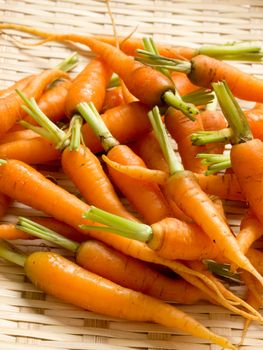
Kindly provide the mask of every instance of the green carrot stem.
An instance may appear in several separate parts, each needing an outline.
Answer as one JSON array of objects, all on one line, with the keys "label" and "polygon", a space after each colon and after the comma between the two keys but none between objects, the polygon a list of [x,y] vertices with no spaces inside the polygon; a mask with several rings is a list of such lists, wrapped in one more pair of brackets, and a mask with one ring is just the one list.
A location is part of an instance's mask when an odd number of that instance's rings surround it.
[{"label": "green carrot stem", "polygon": [[54,231],[47,228],[28,219],[23,217],[19,217],[18,220],[18,224],[17,222],[16,228],[27,233],[31,234],[31,235],[51,242],[63,247],[64,248],[73,252],[77,251],[80,245],[78,243],[71,240],[59,234]]},{"label": "green carrot stem", "polygon": [[1,239],[0,242],[0,257],[1,257],[20,266],[24,267],[26,259],[26,256],[22,253],[20,252],[14,247],[9,243],[6,241]]},{"label": "green carrot stem", "polygon": [[124,237],[145,242],[149,241],[152,236],[152,230],[150,226],[143,224],[137,223],[132,221],[107,212],[103,210],[97,208],[92,205],[89,210],[82,215],[86,219],[105,225],[100,227],[98,226],[91,226],[83,225],[79,226],[83,229],[94,230],[106,231],[117,234]]},{"label": "green carrot stem", "polygon": [[210,90],[204,89],[206,88],[202,88],[195,91],[189,93],[183,96],[182,97],[183,101],[187,103],[190,103],[196,105],[206,105],[212,103],[214,99],[214,93]]},{"label": "green carrot stem", "polygon": [[114,72],[111,78],[107,87],[107,88],[111,88],[115,87],[120,86],[120,81],[119,76],[115,73]]},{"label": "green carrot stem", "polygon": [[206,259],[202,261],[204,264],[210,272],[217,275],[227,279],[233,282],[235,282],[241,284],[242,284],[242,282],[240,278],[240,274],[236,272],[235,273],[231,272],[231,265],[229,264],[221,264],[216,262],[216,261],[210,259]]},{"label": "green carrot stem", "polygon": [[69,132],[71,133],[69,149],[71,150],[69,151],[76,151],[79,149],[81,141],[81,130],[83,119],[78,115],[74,115],[71,120],[69,128]]},{"label": "green carrot stem", "polygon": [[[143,40],[144,50],[148,52],[153,54],[158,55],[159,53],[153,39],[151,38],[143,38]],[[158,70],[166,76],[171,80],[172,80],[169,70],[168,70],[164,68],[157,68],[157,70]]]},{"label": "green carrot stem", "polygon": [[213,83],[212,84],[217,97],[219,103],[223,113],[228,122],[233,133],[233,137],[231,139],[231,144],[236,144],[248,141],[254,138],[253,137],[247,120],[247,119],[225,81],[221,82]]},{"label": "green carrot stem", "polygon": [[213,95],[213,99],[206,105],[205,109],[211,111],[216,111],[218,105],[218,101],[216,95],[214,91],[212,91],[211,94]]},{"label": "green carrot stem", "polygon": [[[34,98],[32,98],[28,99],[24,94],[24,93],[19,90],[15,90],[22,99],[26,105],[22,105],[23,110],[24,110],[41,126],[47,131],[46,136],[46,137],[54,143],[58,149],[64,148],[68,143],[67,136],[67,134],[55,125],[41,110],[37,104]],[[37,132],[38,129],[33,130]]]},{"label": "green carrot stem", "polygon": [[0,159],[0,165],[3,165],[7,163],[7,161],[3,159]]},{"label": "green carrot stem", "polygon": [[48,139],[54,143],[55,143],[55,140],[51,137],[50,136],[49,132],[42,127],[37,126],[30,123],[24,120],[20,120],[19,123],[22,126],[27,129],[29,129],[33,131],[43,137],[47,139]]},{"label": "green carrot stem", "polygon": [[75,52],[69,56],[57,65],[56,68],[65,72],[67,72],[71,70],[77,66],[78,62],[78,56],[77,52]]},{"label": "green carrot stem", "polygon": [[172,175],[177,172],[179,171],[183,171],[184,169],[177,156],[174,151],[166,131],[163,123],[161,117],[158,107],[157,106],[153,108],[153,110],[148,113],[148,115],[151,123],[156,137],[159,143],[161,148],[169,167],[170,175]]},{"label": "green carrot stem", "polygon": [[227,155],[221,154],[207,154],[201,153],[196,156],[196,157],[203,160],[200,162],[208,167],[206,172],[205,173],[206,175],[210,175],[226,169],[231,167],[231,163],[230,156],[228,153]]},{"label": "green carrot stem", "polygon": [[195,119],[195,115],[199,114],[199,111],[194,105],[186,103],[182,100],[182,98],[177,95],[176,95],[171,91],[166,91],[163,95],[163,99],[166,103],[167,105],[179,110],[184,114],[190,119],[194,121]]},{"label": "green carrot stem", "polygon": [[231,143],[231,141],[234,135],[233,134],[233,130],[229,128],[225,128],[217,131],[202,131],[194,133],[191,136],[191,140],[193,145],[199,146],[211,143],[218,142],[228,144],[226,143]]},{"label": "green carrot stem", "polygon": [[225,160],[227,161],[218,162],[220,163],[210,165],[206,171],[205,170],[205,175],[209,176],[210,175],[217,173],[220,171],[233,167],[231,165],[231,161],[229,160]]},{"label": "green carrot stem", "polygon": [[105,151],[109,151],[109,150],[117,145],[119,145],[119,142],[114,138],[105,124],[99,113],[97,112],[96,108],[92,102],[87,103],[85,102],[77,105],[77,109],[78,111],[89,125],[91,127],[95,134],[99,139]]}]

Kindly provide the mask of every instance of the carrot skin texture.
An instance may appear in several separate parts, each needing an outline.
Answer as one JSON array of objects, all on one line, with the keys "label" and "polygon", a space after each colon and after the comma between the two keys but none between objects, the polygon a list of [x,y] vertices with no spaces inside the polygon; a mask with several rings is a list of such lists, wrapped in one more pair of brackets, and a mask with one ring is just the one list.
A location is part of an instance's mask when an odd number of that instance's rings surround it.
[{"label": "carrot skin texture", "polygon": [[60,158],[61,152],[55,149],[53,143],[41,137],[38,137],[30,139],[22,139],[0,145],[0,159],[16,159],[32,165],[35,164],[41,164],[46,162],[55,160]]},{"label": "carrot skin texture", "polygon": [[36,133],[31,130],[27,129],[23,129],[25,130],[11,131],[7,132],[0,140],[0,145],[7,143],[14,142],[20,140],[30,139],[34,138],[39,137],[39,134]]},{"label": "carrot skin texture", "polygon": [[122,92],[122,89],[119,85],[118,87],[112,88],[106,91],[105,97],[101,111],[103,113],[107,111],[107,110],[118,106],[124,104],[124,100]]},{"label": "carrot skin texture", "polygon": [[27,259],[25,265],[25,270],[26,274],[31,281],[45,292],[73,304],[92,311],[111,316],[123,318],[136,321],[149,321],[158,323],[168,327],[176,328],[187,332],[193,335],[208,339],[209,340],[231,349],[236,349],[227,340],[214,334],[196,321],[171,305],[166,304],[154,298],[122,287],[90,272],[80,267],[55,253],[37,252],[30,255]]},{"label": "carrot skin texture", "polygon": [[238,235],[237,236],[237,240],[240,247],[240,248],[245,255],[249,249],[255,241],[261,237],[263,233],[263,227],[262,225],[256,218],[253,213],[247,213],[242,220],[240,226],[240,231]]},{"label": "carrot skin texture", "polygon": [[220,81],[225,80],[227,83],[234,96],[238,97],[238,98],[250,101],[263,102],[262,92],[263,86],[263,80],[262,80],[251,75],[243,72],[236,68],[226,63],[204,55],[199,55],[191,59],[192,66],[191,71],[188,76],[192,83],[204,87],[210,88],[212,82],[216,82]]},{"label": "carrot skin texture", "polygon": [[[144,218],[146,222],[150,224],[158,221],[168,216],[171,216],[171,211],[160,189],[157,184],[134,179],[124,174],[119,173],[115,169],[108,167],[110,176],[114,183],[120,190],[133,206]],[[136,165],[146,167],[142,159],[135,154],[130,148],[124,145],[119,145],[111,149],[108,153],[108,158],[121,164],[128,165]]]},{"label": "carrot skin texture", "polygon": [[167,277],[140,261],[119,252],[97,241],[87,241],[81,245],[76,256],[76,261],[79,265],[88,270],[112,281],[124,287],[144,293],[165,301],[188,304],[193,304],[200,300],[208,300],[205,294],[201,291],[184,280],[183,279],[177,280]]},{"label": "carrot skin texture", "polygon": [[68,91],[66,99],[65,107],[67,116],[70,117],[77,112],[76,107],[79,103],[84,102],[88,102],[92,101],[99,112],[102,107],[105,96],[106,88],[108,84],[111,74],[111,72],[104,62],[98,59],[94,59],[81,71],[73,81]]},{"label": "carrot skin texture", "polygon": [[263,198],[263,185],[262,181],[263,167],[263,144],[261,140],[257,139],[254,139],[237,145],[233,145],[231,149],[231,162],[233,170],[236,175],[246,199],[250,205],[252,210],[262,225],[263,223],[263,212],[262,208]]},{"label": "carrot skin texture", "polygon": [[171,72],[171,75],[174,82],[177,90],[181,96],[190,93],[199,89],[199,87],[191,83],[186,74],[181,72]]},{"label": "carrot skin texture", "polygon": [[78,151],[71,151],[67,148],[63,151],[61,162],[64,171],[68,176],[76,185],[87,202],[109,212],[126,218],[132,220],[136,220],[134,216],[127,211],[116,194],[114,189],[110,181],[104,171],[97,157],[86,147],[80,146]]},{"label": "carrot skin texture", "polygon": [[195,174],[196,181],[197,181],[203,191],[211,195],[215,195],[223,199],[232,200],[245,201],[245,198],[235,174],[213,175],[207,176],[203,174]]},{"label": "carrot skin texture", "polygon": [[196,118],[196,120],[192,121],[181,112],[173,108],[169,108],[165,116],[165,124],[168,130],[171,135],[175,140],[177,144],[179,153],[180,155],[185,169],[190,170],[196,173],[202,173],[206,170],[206,166],[202,164],[200,159],[196,158],[197,153],[206,153],[206,146],[196,146],[192,145],[191,138],[192,133],[204,130],[201,118]]},{"label": "carrot skin texture", "polygon": [[[0,100],[0,114],[7,117],[1,119],[0,135],[2,135],[10,129],[15,123],[17,121],[23,118],[26,114],[21,107],[23,103],[21,99],[16,92],[12,92],[12,93]],[[24,94],[28,97],[34,97],[37,101],[42,94],[46,86],[54,80],[58,78],[67,76],[65,73],[56,69],[44,71],[39,75],[35,77],[32,81],[24,90]]]},{"label": "carrot skin texture", "polygon": [[[107,127],[115,138],[122,144],[125,144],[129,142],[133,141],[146,133],[151,130],[151,126],[147,114],[149,109],[140,102],[134,102],[127,105],[125,104],[108,110],[101,116]],[[83,137],[86,145],[92,152],[96,153],[102,151],[103,149],[100,142],[97,137],[92,130],[90,126],[86,122],[82,128]]]}]

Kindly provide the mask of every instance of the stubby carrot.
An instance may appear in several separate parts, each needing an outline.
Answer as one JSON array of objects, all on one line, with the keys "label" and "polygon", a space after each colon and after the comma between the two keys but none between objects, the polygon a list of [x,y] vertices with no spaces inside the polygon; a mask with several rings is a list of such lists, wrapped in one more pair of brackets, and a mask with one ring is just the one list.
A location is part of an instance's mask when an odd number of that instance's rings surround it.
[{"label": "stubby carrot", "polygon": [[122,318],[135,321],[146,321],[155,322],[168,327],[176,328],[196,336],[201,337],[230,349],[237,349],[233,345],[224,338],[216,335],[186,314],[172,306],[149,296],[122,287],[84,269],[55,253],[45,252],[36,252],[31,254],[27,257],[14,251],[6,243],[2,242],[0,252],[1,256],[23,267],[28,278],[37,286],[47,293],[78,306],[88,310],[110,316]]}]

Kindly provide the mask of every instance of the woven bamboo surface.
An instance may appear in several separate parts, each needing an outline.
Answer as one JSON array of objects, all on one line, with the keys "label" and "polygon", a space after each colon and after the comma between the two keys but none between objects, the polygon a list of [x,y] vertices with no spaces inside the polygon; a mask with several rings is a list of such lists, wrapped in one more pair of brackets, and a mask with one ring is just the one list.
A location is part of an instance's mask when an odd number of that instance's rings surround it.
[{"label": "woven bamboo surface", "polygon": [[[216,350],[218,347],[198,339],[152,324],[127,322],[94,314],[74,307],[42,293],[27,280],[22,269],[0,260],[0,350],[56,350],[60,349],[69,350],[87,349],[102,350],[154,349],[199,350]],[[120,35],[127,35],[138,25],[136,36],[151,35],[158,41],[195,46],[205,43],[222,43],[235,40],[262,40],[263,30],[263,0],[178,0],[172,1],[150,0],[112,0],[111,4]],[[92,34],[108,34],[113,32],[104,1],[100,0],[55,1],[41,0],[0,0],[0,21],[39,26],[44,29]],[[56,43],[49,43],[44,46],[30,47],[21,46],[21,39],[27,39],[29,35],[13,32],[12,40],[7,34],[0,34],[0,78],[1,88],[9,85],[23,76],[53,66],[70,53],[71,47]],[[213,331],[228,338],[233,343],[239,342],[243,325],[243,321],[222,308],[205,304],[192,306],[178,306],[183,310],[189,313]],[[252,324],[241,350],[263,349],[262,326]],[[19,203],[14,203],[3,221],[15,221],[17,215],[36,216],[45,215]],[[40,249],[57,251],[66,255],[66,252],[39,240],[29,242],[17,241],[17,245],[27,251]],[[233,228],[237,230],[243,209],[236,203],[229,203],[226,207],[229,220]],[[55,177],[62,186],[75,193],[76,190],[63,174],[53,169],[47,172]],[[262,64],[258,63],[250,64],[237,63],[239,67],[258,76],[263,75]],[[86,48],[81,47],[81,60],[83,65],[89,53]],[[238,292],[242,292],[239,287],[235,287]]]}]

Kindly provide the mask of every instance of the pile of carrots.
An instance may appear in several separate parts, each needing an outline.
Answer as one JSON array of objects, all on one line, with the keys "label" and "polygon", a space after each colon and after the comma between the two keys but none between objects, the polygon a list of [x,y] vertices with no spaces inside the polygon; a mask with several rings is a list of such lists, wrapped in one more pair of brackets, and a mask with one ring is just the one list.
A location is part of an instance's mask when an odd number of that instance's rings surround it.
[{"label": "pile of carrots", "polygon": [[[49,41],[70,41],[87,45],[96,55],[75,78],[63,65],[22,79],[6,89],[0,90],[0,216],[4,217],[14,199],[46,213],[50,218],[37,218],[33,221],[20,217],[15,224],[0,224],[0,256],[23,267],[30,280],[45,292],[94,312],[135,321],[155,322],[207,340],[228,349],[237,349],[230,341],[211,331],[170,303],[193,304],[202,300],[225,307],[233,313],[243,316],[245,321],[243,339],[251,321],[263,322],[263,318],[258,311],[263,302],[263,252],[251,246],[263,233],[263,212],[261,203],[263,196],[263,128],[263,81],[240,71],[219,59],[231,57],[229,53],[212,57],[214,49],[193,50],[189,48],[154,45],[153,41],[144,41],[128,38],[117,49],[113,37],[94,37],[72,34],[47,33],[35,28],[10,24],[0,24],[0,30],[13,29],[29,33],[43,39],[37,45]],[[52,252],[35,252],[28,256],[15,250],[11,241],[39,237],[57,244],[74,253],[75,263]],[[64,189],[37,170],[39,165],[47,167],[55,162],[74,184],[81,195],[81,199]],[[240,231],[236,236],[228,224],[223,205],[225,200],[247,203],[247,210],[240,224]],[[247,294],[244,301],[227,288],[232,279],[247,286]],[[256,102],[251,110],[242,111],[234,97]],[[223,155],[227,142],[232,144],[230,155]],[[133,210],[129,211],[120,198],[126,198]],[[173,149],[172,139],[176,142],[180,159]],[[239,53],[240,60],[247,56]],[[217,99],[221,109],[217,108]]]}]

